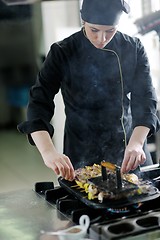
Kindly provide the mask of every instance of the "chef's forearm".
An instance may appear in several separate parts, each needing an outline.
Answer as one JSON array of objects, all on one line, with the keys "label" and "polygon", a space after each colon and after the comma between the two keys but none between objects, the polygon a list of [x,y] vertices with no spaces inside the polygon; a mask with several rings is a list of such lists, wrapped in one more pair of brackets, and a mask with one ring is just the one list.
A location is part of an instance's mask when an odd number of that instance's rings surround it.
[{"label": "chef's forearm", "polygon": [[33,132],[31,135],[44,161],[45,165],[53,170],[56,174],[57,175],[59,175],[68,180],[72,181],[75,177],[74,169],[70,160],[65,154],[62,154],[58,153],[52,141],[48,132],[46,131],[36,131],[38,132]]},{"label": "chef's forearm", "polygon": [[56,152],[56,150],[48,132],[46,131],[37,131],[32,133],[31,134],[32,138],[39,151],[42,156],[43,156],[50,151]]},{"label": "chef's forearm", "polygon": [[139,126],[135,127],[131,136],[128,144],[137,143],[143,146],[144,143],[150,130],[148,127],[142,126]]}]

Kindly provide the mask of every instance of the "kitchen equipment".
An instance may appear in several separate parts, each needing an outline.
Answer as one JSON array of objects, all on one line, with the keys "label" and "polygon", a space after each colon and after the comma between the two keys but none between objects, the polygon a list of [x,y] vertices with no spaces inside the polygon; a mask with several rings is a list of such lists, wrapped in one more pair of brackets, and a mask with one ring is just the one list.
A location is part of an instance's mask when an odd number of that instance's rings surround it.
[{"label": "kitchen equipment", "polygon": [[[99,203],[96,199],[91,201],[87,199],[84,192],[81,192],[81,189],[76,188],[72,187],[72,183],[60,178],[59,180],[61,184],[59,187],[45,191],[45,199],[51,204],[56,204],[58,210],[64,213],[64,215],[70,216],[74,223],[78,223],[80,216],[86,214],[90,217],[89,237],[93,240],[118,239],[124,238],[131,240],[143,239],[145,240],[148,236],[148,239],[153,239],[160,238],[159,220],[160,212],[160,207],[159,203],[160,199],[159,194],[153,194],[153,196],[143,196],[143,199],[137,199],[137,202],[134,197],[130,203],[131,204],[122,204],[122,202],[111,201],[110,203]],[[144,178],[144,181],[153,183],[153,189],[159,192],[160,186],[159,175],[160,177],[160,167],[158,166],[150,166],[150,169],[145,169],[145,171],[142,170],[141,174]],[[38,190],[45,188],[41,182]],[[157,188],[154,188],[154,184],[155,184]]]},{"label": "kitchen equipment", "polygon": [[[108,179],[107,169],[111,170],[111,171],[115,172],[116,179],[115,180],[115,185],[114,187],[119,190],[122,190],[122,185],[121,172],[121,168],[115,164],[109,163],[111,162],[102,161],[101,163],[101,167],[102,179],[103,181],[107,181]],[[108,182],[109,184],[109,181]]]},{"label": "kitchen equipment", "polygon": [[64,230],[62,230],[55,232],[49,232],[41,231],[41,234],[48,235],[56,235],[58,236],[60,240],[80,240],[84,238],[86,236],[88,227],[89,227],[90,221],[89,217],[86,215],[82,215],[79,220],[79,225],[73,226],[68,228]]},{"label": "kitchen equipment", "polygon": [[[118,239],[125,238],[131,240],[143,239],[145,240],[148,235],[150,237],[147,239],[156,239],[155,236],[160,236],[159,221],[160,212],[160,208],[159,204],[160,198],[156,196],[154,199],[150,199],[142,202],[133,203],[133,202],[129,205],[122,206],[113,204],[109,206],[105,204],[96,203],[93,201],[88,200],[84,197],[84,202],[79,199],[76,194],[70,193],[70,190],[67,190],[66,187],[61,186],[46,190],[45,183],[38,183],[36,188],[39,192],[41,196],[45,198],[50,204],[56,204],[58,211],[62,212],[65,216],[69,216],[73,222],[78,223],[80,216],[87,214],[90,218],[89,237],[93,240]],[[157,189],[160,189],[160,182],[158,181]],[[151,181],[153,179],[146,179]],[[159,170],[159,176],[160,174],[160,168]],[[70,186],[69,189],[73,189]],[[43,192],[42,196],[40,192]]]},{"label": "kitchen equipment", "polygon": [[[140,181],[139,185],[133,183],[121,177],[121,171],[120,167],[114,164],[108,162],[102,161],[101,164],[101,175],[88,179],[88,176],[92,175],[92,171],[94,171],[94,166],[89,169],[89,174],[85,180],[86,182],[95,186],[98,190],[108,194],[112,197],[104,198],[101,204],[95,197],[92,201],[88,199],[88,194],[84,190],[84,189],[77,185],[75,180],[71,182],[66,180],[61,177],[58,180],[60,185],[70,193],[72,194],[81,201],[87,205],[93,208],[105,209],[109,207],[114,208],[120,207],[124,207],[141,202],[141,203],[147,201],[154,199],[160,196],[159,190],[153,185],[151,181],[146,180]],[[80,169],[79,174],[80,180],[82,175],[82,182],[83,180],[83,174],[86,174],[85,169]],[[88,166],[87,169],[88,172]]]},{"label": "kitchen equipment", "polygon": [[145,232],[147,232],[159,229],[160,225],[159,226],[160,218],[160,213],[152,212],[145,216],[138,216],[133,218],[125,219],[121,221],[115,223],[111,223],[106,226],[102,227],[102,232],[103,236],[102,238],[103,240],[108,239],[119,239],[125,235],[125,237],[126,237],[132,234],[132,235],[141,234]]},{"label": "kitchen equipment", "polygon": [[[104,207],[100,208],[101,204],[99,204],[94,207],[83,202],[73,194],[72,194],[62,186],[57,186],[50,182],[37,182],[35,185],[34,190],[28,189],[4,193],[0,193],[0,210],[1,214],[0,223],[1,228],[0,235],[0,239],[6,240],[11,239],[17,240],[22,239],[24,235],[29,238],[43,240],[49,239],[58,240],[56,235],[51,236],[40,234],[42,229],[46,232],[56,232],[63,229],[67,229],[71,227],[79,224],[79,220],[82,215],[88,215],[90,219],[90,223],[85,240],[87,237],[93,240],[103,240],[107,239],[143,240],[150,239],[154,240],[160,238],[159,218],[160,214],[160,197],[156,197],[147,201],[134,203],[126,206],[118,206],[114,205],[109,207],[105,203]],[[160,176],[160,166],[153,170],[147,169],[142,173],[147,180],[153,182],[160,190],[160,182],[158,177]],[[154,165],[150,167],[153,169]],[[94,201],[88,201],[94,203]]]},{"label": "kitchen equipment", "polygon": [[124,207],[141,202],[149,201],[159,197],[160,195],[160,194],[159,190],[155,187],[153,186],[149,194],[142,194],[134,196],[130,198],[116,199],[118,200],[109,199],[105,199],[103,203],[99,203],[98,199],[90,200],[87,197],[87,195],[82,189],[73,187],[74,186],[77,184],[74,182],[69,182],[61,177],[58,179],[60,186],[61,186],[71,194],[78,199],[87,205],[95,209],[105,209],[110,207],[113,208]]}]

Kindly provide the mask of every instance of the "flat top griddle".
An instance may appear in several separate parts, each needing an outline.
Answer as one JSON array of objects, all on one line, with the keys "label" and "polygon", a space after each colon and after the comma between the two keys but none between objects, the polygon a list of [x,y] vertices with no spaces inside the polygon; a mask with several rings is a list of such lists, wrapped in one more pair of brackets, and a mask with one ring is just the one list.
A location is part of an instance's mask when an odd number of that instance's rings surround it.
[{"label": "flat top griddle", "polygon": [[104,199],[103,203],[101,203],[97,200],[99,199],[90,200],[87,198],[87,194],[82,190],[84,189],[77,188],[75,187],[76,183],[77,182],[73,181],[71,182],[66,180],[61,177],[58,178],[58,179],[60,186],[67,190],[70,193],[75,197],[84,203],[88,206],[93,208],[96,209],[116,208],[118,208],[130,206],[134,204],[141,203],[152,200],[159,197],[160,196],[160,192],[159,191],[156,187],[153,186],[152,185],[148,194],[144,194],[136,195],[133,196],[120,199]]}]

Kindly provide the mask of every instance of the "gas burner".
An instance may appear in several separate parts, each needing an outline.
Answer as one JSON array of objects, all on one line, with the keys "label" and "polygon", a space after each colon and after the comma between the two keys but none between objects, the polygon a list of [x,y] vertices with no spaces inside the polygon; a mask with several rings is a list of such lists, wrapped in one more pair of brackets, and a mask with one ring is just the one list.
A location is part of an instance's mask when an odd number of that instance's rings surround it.
[{"label": "gas burner", "polygon": [[127,207],[120,209],[121,208],[116,209],[112,208],[109,208],[106,210],[112,214],[113,213],[114,214],[118,214],[129,213],[130,211],[130,209],[129,209]]},{"label": "gas burner", "polygon": [[140,210],[140,207],[144,204],[142,203],[138,203],[134,204],[130,206],[119,208],[108,208],[107,211],[111,214],[118,214],[116,215],[121,214],[119,215],[123,214],[137,212],[137,210]]}]

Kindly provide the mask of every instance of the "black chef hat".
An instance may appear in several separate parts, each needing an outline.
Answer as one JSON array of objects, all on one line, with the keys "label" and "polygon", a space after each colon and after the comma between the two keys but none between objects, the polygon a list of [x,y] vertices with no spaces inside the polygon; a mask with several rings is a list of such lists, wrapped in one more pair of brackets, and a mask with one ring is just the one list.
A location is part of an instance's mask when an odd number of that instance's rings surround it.
[{"label": "black chef hat", "polygon": [[121,15],[124,10],[125,13],[129,13],[130,9],[129,5],[123,0],[83,0],[82,6],[81,13],[82,20],[93,24],[104,25],[117,25],[118,22]]}]

